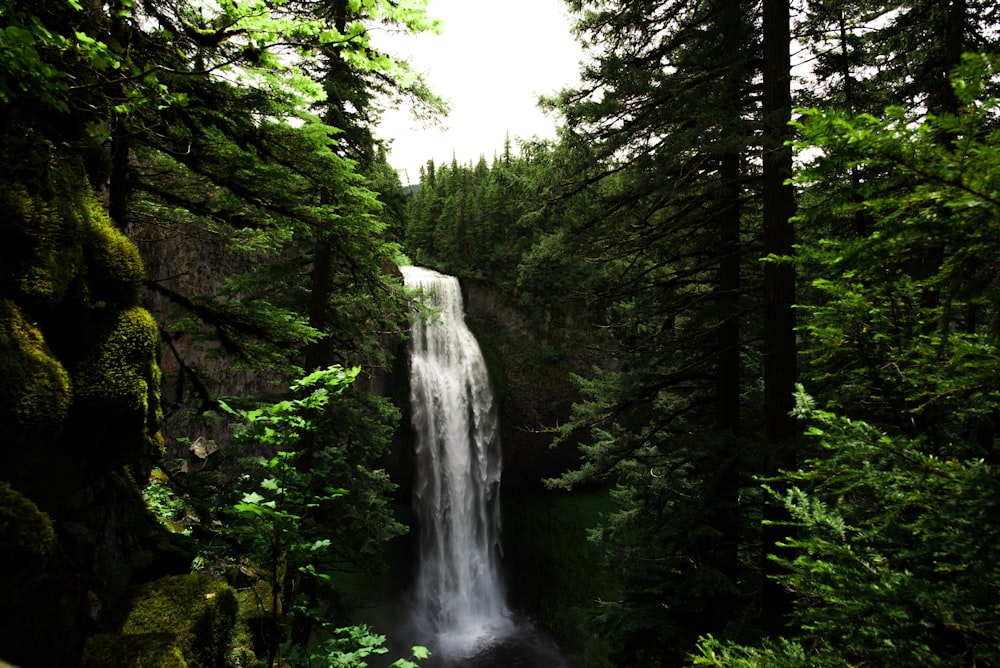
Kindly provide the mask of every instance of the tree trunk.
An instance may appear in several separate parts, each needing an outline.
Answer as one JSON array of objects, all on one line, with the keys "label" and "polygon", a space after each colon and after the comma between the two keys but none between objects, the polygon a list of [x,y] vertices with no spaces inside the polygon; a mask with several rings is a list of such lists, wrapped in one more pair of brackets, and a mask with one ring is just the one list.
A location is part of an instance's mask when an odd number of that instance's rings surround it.
[{"label": "tree trunk", "polygon": [[[784,143],[792,137],[789,124],[791,114],[789,0],[764,0],[764,85],[763,108],[764,122],[763,155],[763,246],[765,255],[787,256],[793,252],[794,231],[790,219],[795,213],[794,192],[788,180],[792,175],[792,150]],[[766,262],[763,269],[765,289],[764,322],[764,370],[765,434],[770,442],[787,441],[795,432],[794,420],[790,415],[796,372],[795,321],[793,307],[795,296],[795,278],[793,265],[785,262]]]},{"label": "tree trunk", "polygon": [[733,437],[739,434],[741,382],[740,365],[740,322],[739,315],[741,254],[740,249],[740,232],[741,214],[739,184],[739,155],[733,151],[722,156],[720,175],[726,193],[724,206],[719,215],[718,276],[718,297],[721,321],[717,328],[717,423],[721,431]]},{"label": "tree trunk", "polygon": [[[309,325],[321,332],[321,338],[307,346],[305,353],[305,368],[307,372],[328,366],[334,362],[334,352],[331,348],[331,340],[328,334],[328,302],[334,290],[333,268],[334,262],[333,250],[323,231],[317,229],[308,303]],[[327,96],[324,123],[344,130],[340,111],[341,101],[334,95],[337,88],[333,82],[345,74],[345,67],[336,51],[331,51],[325,75]],[[346,0],[331,0],[326,7],[336,29],[342,33],[347,29],[348,7]],[[323,205],[336,202],[336,193],[324,192],[320,195]]]},{"label": "tree trunk", "polygon": [[[740,231],[741,215],[739,179],[740,171],[740,155],[734,151],[722,155],[719,174],[723,187],[722,204],[717,216],[718,230],[718,275],[716,288],[720,319],[716,327],[716,401],[717,457],[715,469],[707,476],[705,499],[715,505],[709,521],[720,537],[709,561],[713,567],[735,585],[741,578],[739,562],[740,520],[739,491],[744,468],[739,441],[741,403],[740,344]],[[720,599],[716,610],[707,630],[712,633],[721,633],[736,601]]]},{"label": "tree trunk", "polygon": [[110,163],[111,166],[108,185],[108,210],[109,216],[116,227],[121,230],[125,230],[128,224],[128,208],[132,188],[131,179],[129,129],[123,121],[116,114],[112,124],[112,137]]},{"label": "tree trunk", "polygon": [[947,5],[947,17],[944,29],[944,46],[942,56],[942,61],[939,65],[935,80],[930,82],[931,88],[928,102],[929,110],[933,113],[956,113],[959,109],[960,103],[952,87],[952,73],[961,63],[962,56],[966,48],[965,29],[968,22],[968,11],[967,0],[944,0]]},{"label": "tree trunk", "polygon": [[[785,143],[790,137],[791,94],[790,89],[790,0],[763,0],[764,61],[763,66],[763,245],[765,256],[787,256],[793,252],[794,232],[790,219],[795,213],[794,193],[788,180],[792,175],[792,151]],[[765,438],[769,448],[769,460],[766,464],[772,471],[796,464],[792,444],[796,431],[794,419],[790,413],[793,406],[793,393],[797,375],[794,313],[795,287],[794,267],[789,263],[768,261],[763,267],[765,293],[763,362]],[[764,526],[764,552],[762,598],[763,624],[770,630],[780,629],[790,608],[790,602],[781,587],[773,581],[774,565],[766,556],[787,533],[786,528],[769,524]],[[782,508],[770,503],[765,510],[765,518],[772,519],[780,516]]]}]

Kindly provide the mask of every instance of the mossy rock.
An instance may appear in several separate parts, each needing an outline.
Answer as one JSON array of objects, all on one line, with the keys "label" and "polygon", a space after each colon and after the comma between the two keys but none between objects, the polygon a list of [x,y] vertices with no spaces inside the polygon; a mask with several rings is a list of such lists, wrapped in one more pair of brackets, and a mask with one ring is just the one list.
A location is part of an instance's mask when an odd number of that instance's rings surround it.
[{"label": "mossy rock", "polygon": [[233,653],[237,655],[250,656],[254,655],[254,648],[267,646],[274,641],[269,637],[270,621],[270,611],[272,607],[272,590],[268,583],[262,580],[258,580],[252,586],[235,590],[239,607],[239,622],[233,644]]},{"label": "mossy rock", "polygon": [[8,457],[30,444],[34,447],[50,444],[58,439],[69,410],[72,397],[70,376],[50,351],[40,330],[26,318],[22,310],[10,300],[0,298],[0,379],[0,429],[5,436],[3,442]]},{"label": "mossy rock", "polygon": [[[131,476],[145,481],[152,458],[162,449],[158,328],[151,315],[136,305],[144,272],[137,248],[111,224],[88,181],[82,160],[29,130],[6,133],[0,143],[0,303],[0,431],[4,460],[0,477],[10,482],[0,492],[0,516],[17,499],[16,521],[0,518],[0,619],[0,656],[17,664],[44,667],[78,665],[85,634],[105,606],[115,605],[128,582],[148,514]],[[41,508],[52,516],[58,540],[52,537],[52,528]]]},{"label": "mossy rock", "polygon": [[158,428],[163,415],[160,403],[160,372],[158,364],[159,334],[157,323],[145,309],[134,307],[107,316],[80,334],[81,344],[88,353],[70,369],[74,388],[74,401],[70,423],[74,433],[79,435],[78,445],[83,448],[89,463],[100,467],[113,468],[138,461],[149,461],[162,445]]},{"label": "mossy rock", "polygon": [[50,518],[44,513],[30,500],[15,490],[6,482],[0,480],[0,563],[11,565],[26,560],[42,560],[51,555],[56,544],[56,538]]},{"label": "mossy rock", "polygon": [[52,193],[33,193],[21,184],[1,183],[0,188],[0,263],[4,268],[1,286],[5,293],[42,310],[56,306],[63,301],[73,281],[82,271],[84,261],[79,217],[64,209],[64,201],[55,201]]},{"label": "mossy rock", "polygon": [[[144,585],[136,590],[117,632],[95,636],[88,640],[83,663],[84,668],[104,668],[108,666],[146,666],[215,668],[226,666],[237,621],[237,599],[231,587],[202,574],[166,577]],[[117,659],[107,663],[110,657],[138,656],[142,661],[122,662]]]},{"label": "mossy rock", "polygon": [[42,145],[32,146],[29,142],[20,155],[7,155],[9,174],[21,174],[27,169],[33,176],[29,179],[0,179],[0,290],[40,314],[65,304],[84,308],[125,307],[137,305],[144,270],[138,250],[128,238],[114,227],[90,186],[82,162],[77,158],[58,154]]},{"label": "mossy rock", "polygon": [[187,668],[191,665],[186,661],[183,650],[179,645],[177,637],[168,633],[151,633],[130,635],[102,634],[88,638],[82,663],[82,668],[140,667],[145,668]]},{"label": "mossy rock", "polygon": [[83,636],[75,632],[83,620],[86,592],[80,581],[72,572],[72,566],[61,548],[50,519],[36,504],[6,482],[0,481],[0,612],[0,656],[18,665],[42,667],[76,665]]},{"label": "mossy rock", "polygon": [[158,354],[159,340],[158,325],[147,310],[137,307],[132,307],[95,321],[91,331],[80,333],[81,340],[85,342],[89,355],[74,365],[73,372],[77,398],[105,397],[146,414],[148,407],[148,384],[159,379],[151,375],[149,367],[154,366]]},{"label": "mossy rock", "polygon": [[121,232],[112,226],[111,222],[93,195],[89,193],[81,198],[81,205],[86,215],[82,240],[86,271],[86,283],[92,305],[99,308],[109,305],[121,307],[135,306],[139,301],[139,292],[144,276],[144,267],[137,247]]}]

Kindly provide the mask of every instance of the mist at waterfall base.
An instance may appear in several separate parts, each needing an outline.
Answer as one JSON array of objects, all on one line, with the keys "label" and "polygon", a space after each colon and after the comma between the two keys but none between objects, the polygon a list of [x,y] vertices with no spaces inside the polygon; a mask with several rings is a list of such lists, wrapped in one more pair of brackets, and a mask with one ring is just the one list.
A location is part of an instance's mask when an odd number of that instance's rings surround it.
[{"label": "mist at waterfall base", "polygon": [[410,399],[415,445],[414,509],[419,527],[419,558],[413,583],[394,610],[390,628],[376,630],[389,634],[390,653],[384,656],[385,665],[407,654],[411,645],[424,645],[432,651],[431,659],[421,662],[422,667],[495,667],[556,668],[567,665],[554,641],[530,620],[508,609],[502,575],[500,523],[500,483],[502,468],[496,401],[479,344],[465,324],[461,289],[457,278],[419,267],[401,267],[407,287],[421,290],[423,302],[434,310],[433,317],[413,320],[410,341]]}]

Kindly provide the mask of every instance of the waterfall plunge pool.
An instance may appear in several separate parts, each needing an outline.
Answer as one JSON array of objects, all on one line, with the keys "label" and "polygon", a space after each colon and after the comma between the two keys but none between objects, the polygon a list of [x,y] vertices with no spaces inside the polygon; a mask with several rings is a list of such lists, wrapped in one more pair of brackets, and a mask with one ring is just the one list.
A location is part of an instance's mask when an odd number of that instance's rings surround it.
[{"label": "waterfall plunge pool", "polygon": [[464,634],[447,634],[429,637],[413,626],[412,598],[408,597],[390,610],[384,609],[371,622],[377,632],[388,634],[386,646],[389,650],[387,654],[369,658],[370,668],[386,668],[397,659],[407,657],[412,645],[426,646],[432,653],[430,658],[419,662],[420,668],[569,668],[555,640],[527,617],[512,613],[501,628],[483,628]]}]

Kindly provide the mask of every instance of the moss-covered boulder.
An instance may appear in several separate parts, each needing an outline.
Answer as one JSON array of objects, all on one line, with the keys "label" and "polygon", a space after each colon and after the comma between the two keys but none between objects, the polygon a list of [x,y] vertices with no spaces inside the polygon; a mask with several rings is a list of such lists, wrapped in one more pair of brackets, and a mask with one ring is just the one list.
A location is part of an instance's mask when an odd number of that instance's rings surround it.
[{"label": "moss-covered boulder", "polygon": [[24,147],[30,155],[8,156],[15,162],[33,162],[33,169],[13,170],[31,176],[20,180],[0,179],[0,252],[4,259],[4,267],[0,274],[0,289],[39,315],[64,310],[69,306],[85,308],[137,305],[144,269],[137,248],[112,224],[88,183],[82,164],[78,160],[52,152],[41,141]]},{"label": "moss-covered boulder", "polygon": [[237,619],[238,606],[234,591],[227,585],[202,574],[166,577],[147,584],[135,590],[118,626],[109,633],[94,636],[88,641],[82,665],[86,668],[105,668],[109,666],[136,666],[221,668],[227,665]]},{"label": "moss-covered boulder", "polygon": [[[90,465],[112,469],[134,462],[149,462],[159,447],[159,423],[162,416],[159,401],[160,372],[158,367],[159,333],[157,323],[144,308],[132,307],[126,309],[99,314],[78,337],[84,354],[70,368],[74,389],[74,401],[69,423],[78,437],[69,447],[84,447]],[[145,465],[139,475],[145,480],[150,471]]]},{"label": "moss-covered boulder", "polygon": [[38,665],[36,658],[35,633],[38,619],[45,619],[62,629],[63,635],[54,643],[51,639],[40,647],[46,652],[46,665],[73,666],[79,653],[75,646],[83,640],[81,623],[87,618],[83,608],[87,600],[83,580],[74,573],[72,565],[61,548],[51,519],[29,499],[4,482],[0,482],[0,589],[3,599],[0,609],[0,658],[24,666]]},{"label": "moss-covered boulder", "polygon": [[56,550],[56,539],[50,518],[38,509],[34,503],[12,488],[8,483],[0,481],[0,563],[7,564],[21,560],[39,561],[47,558]]},{"label": "moss-covered boulder", "polygon": [[98,634],[88,639],[82,664],[83,668],[139,667],[166,668],[187,668],[192,665],[187,662],[175,636],[168,633],[150,633],[124,636],[120,634]]},{"label": "moss-covered boulder", "polygon": [[3,427],[2,455],[8,461],[22,458],[26,447],[52,447],[62,435],[62,427],[71,406],[72,394],[69,374],[48,347],[40,329],[27,318],[23,310],[11,300],[0,298],[0,379],[0,423]]},{"label": "moss-covered boulder", "polygon": [[161,445],[159,426],[161,418],[158,326],[138,302],[144,272],[137,248],[110,222],[89,181],[82,160],[67,144],[46,141],[34,129],[5,127],[0,137],[0,281],[0,477],[0,659],[38,668],[78,665],[86,636],[114,605],[155,549],[149,516],[136,481],[144,482]]},{"label": "moss-covered boulder", "polygon": [[90,194],[81,195],[80,201],[86,213],[82,226],[81,242],[86,269],[85,280],[87,295],[94,307],[119,307],[126,308],[138,304],[141,284],[145,276],[144,268],[138,249],[124,234],[113,226],[97,200]]},{"label": "moss-covered boulder", "polygon": [[1,286],[4,292],[35,310],[54,309],[64,301],[71,285],[84,269],[83,250],[80,240],[80,224],[72,203],[73,195],[51,183],[40,184],[33,188],[23,182],[0,182],[0,245],[4,259]]}]

